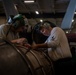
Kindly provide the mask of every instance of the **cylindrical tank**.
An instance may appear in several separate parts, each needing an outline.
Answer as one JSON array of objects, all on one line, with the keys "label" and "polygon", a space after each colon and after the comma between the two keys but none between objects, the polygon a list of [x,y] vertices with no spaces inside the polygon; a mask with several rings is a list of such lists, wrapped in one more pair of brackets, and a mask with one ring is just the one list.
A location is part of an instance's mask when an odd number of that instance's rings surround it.
[{"label": "cylindrical tank", "polygon": [[41,52],[33,50],[28,50],[24,47],[19,47],[6,40],[0,39],[0,74],[3,75],[53,75],[54,74],[52,61],[51,60],[44,52]]}]

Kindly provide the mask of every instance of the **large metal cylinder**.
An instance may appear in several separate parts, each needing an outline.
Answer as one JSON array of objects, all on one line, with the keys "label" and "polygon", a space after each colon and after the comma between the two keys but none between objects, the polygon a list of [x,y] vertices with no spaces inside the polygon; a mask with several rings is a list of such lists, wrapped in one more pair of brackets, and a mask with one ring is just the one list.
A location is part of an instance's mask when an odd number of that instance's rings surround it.
[{"label": "large metal cylinder", "polygon": [[3,75],[53,75],[54,74],[52,61],[50,59],[44,52],[40,52],[33,50],[28,50],[24,47],[19,47],[13,44],[6,40],[0,39],[0,74]]}]

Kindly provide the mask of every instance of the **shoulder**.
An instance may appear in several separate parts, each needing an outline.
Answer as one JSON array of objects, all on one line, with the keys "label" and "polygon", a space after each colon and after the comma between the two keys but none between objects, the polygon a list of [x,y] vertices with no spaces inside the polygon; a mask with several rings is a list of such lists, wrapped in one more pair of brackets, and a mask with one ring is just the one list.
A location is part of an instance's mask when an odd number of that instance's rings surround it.
[{"label": "shoulder", "polygon": [[62,33],[64,31],[59,27],[54,27],[51,32],[52,33]]},{"label": "shoulder", "polygon": [[54,26],[53,31],[64,31],[59,27],[55,27]]},{"label": "shoulder", "polygon": [[9,25],[7,24],[4,24],[0,25],[0,27],[7,27]]},{"label": "shoulder", "polygon": [[0,26],[0,30],[5,30],[9,28],[11,26],[8,24],[3,24],[1,25]]},{"label": "shoulder", "polygon": [[63,30],[59,27],[55,27],[52,29],[57,30]]},{"label": "shoulder", "polygon": [[5,28],[5,24],[1,24],[3,25],[0,25],[0,30],[4,29]]}]

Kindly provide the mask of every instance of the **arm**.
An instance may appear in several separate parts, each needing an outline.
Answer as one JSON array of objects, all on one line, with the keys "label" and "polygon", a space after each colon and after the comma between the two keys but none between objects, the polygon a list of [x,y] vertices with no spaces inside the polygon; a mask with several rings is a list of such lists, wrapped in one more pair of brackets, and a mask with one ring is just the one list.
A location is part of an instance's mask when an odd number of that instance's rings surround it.
[{"label": "arm", "polygon": [[47,41],[48,47],[49,48],[55,48],[59,45],[61,41],[60,42],[62,34],[61,33],[62,31],[58,28],[56,28],[54,32],[50,35],[49,41]]},{"label": "arm", "polygon": [[29,42],[27,40],[26,38],[20,38],[18,39],[13,40],[10,42],[15,43],[21,45],[23,45]]},{"label": "arm", "polygon": [[56,34],[54,34],[53,37],[53,39],[47,42],[48,48],[55,48],[59,45],[60,41],[60,37]]},{"label": "arm", "polygon": [[40,44],[36,44],[32,45],[32,49],[43,48],[48,48],[48,47],[47,43],[44,43]]},{"label": "arm", "polygon": [[53,33],[52,33],[46,41],[45,43],[41,44],[37,44],[32,46],[33,49],[40,48],[54,48],[58,46],[60,42],[60,36],[61,36],[59,31],[57,30]]}]

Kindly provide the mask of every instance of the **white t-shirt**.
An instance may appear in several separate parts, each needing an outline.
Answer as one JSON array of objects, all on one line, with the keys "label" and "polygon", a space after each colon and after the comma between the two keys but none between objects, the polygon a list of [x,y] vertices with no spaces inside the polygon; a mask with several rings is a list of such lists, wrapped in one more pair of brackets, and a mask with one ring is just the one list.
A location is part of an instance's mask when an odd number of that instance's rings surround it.
[{"label": "white t-shirt", "polygon": [[[19,38],[19,34],[17,33],[12,32],[11,29],[9,31],[10,25],[6,24],[2,25],[0,27],[0,37],[3,38],[8,38],[6,39],[11,40],[18,39]],[[8,34],[7,35],[7,33],[8,33]]]},{"label": "white t-shirt", "polygon": [[51,58],[51,59],[55,61],[59,59],[68,57],[72,57],[72,56],[69,46],[67,38],[64,32],[61,28],[57,27],[54,27],[52,30],[50,35],[46,41],[46,43],[49,45],[47,46],[51,48],[48,48],[48,53]]}]

